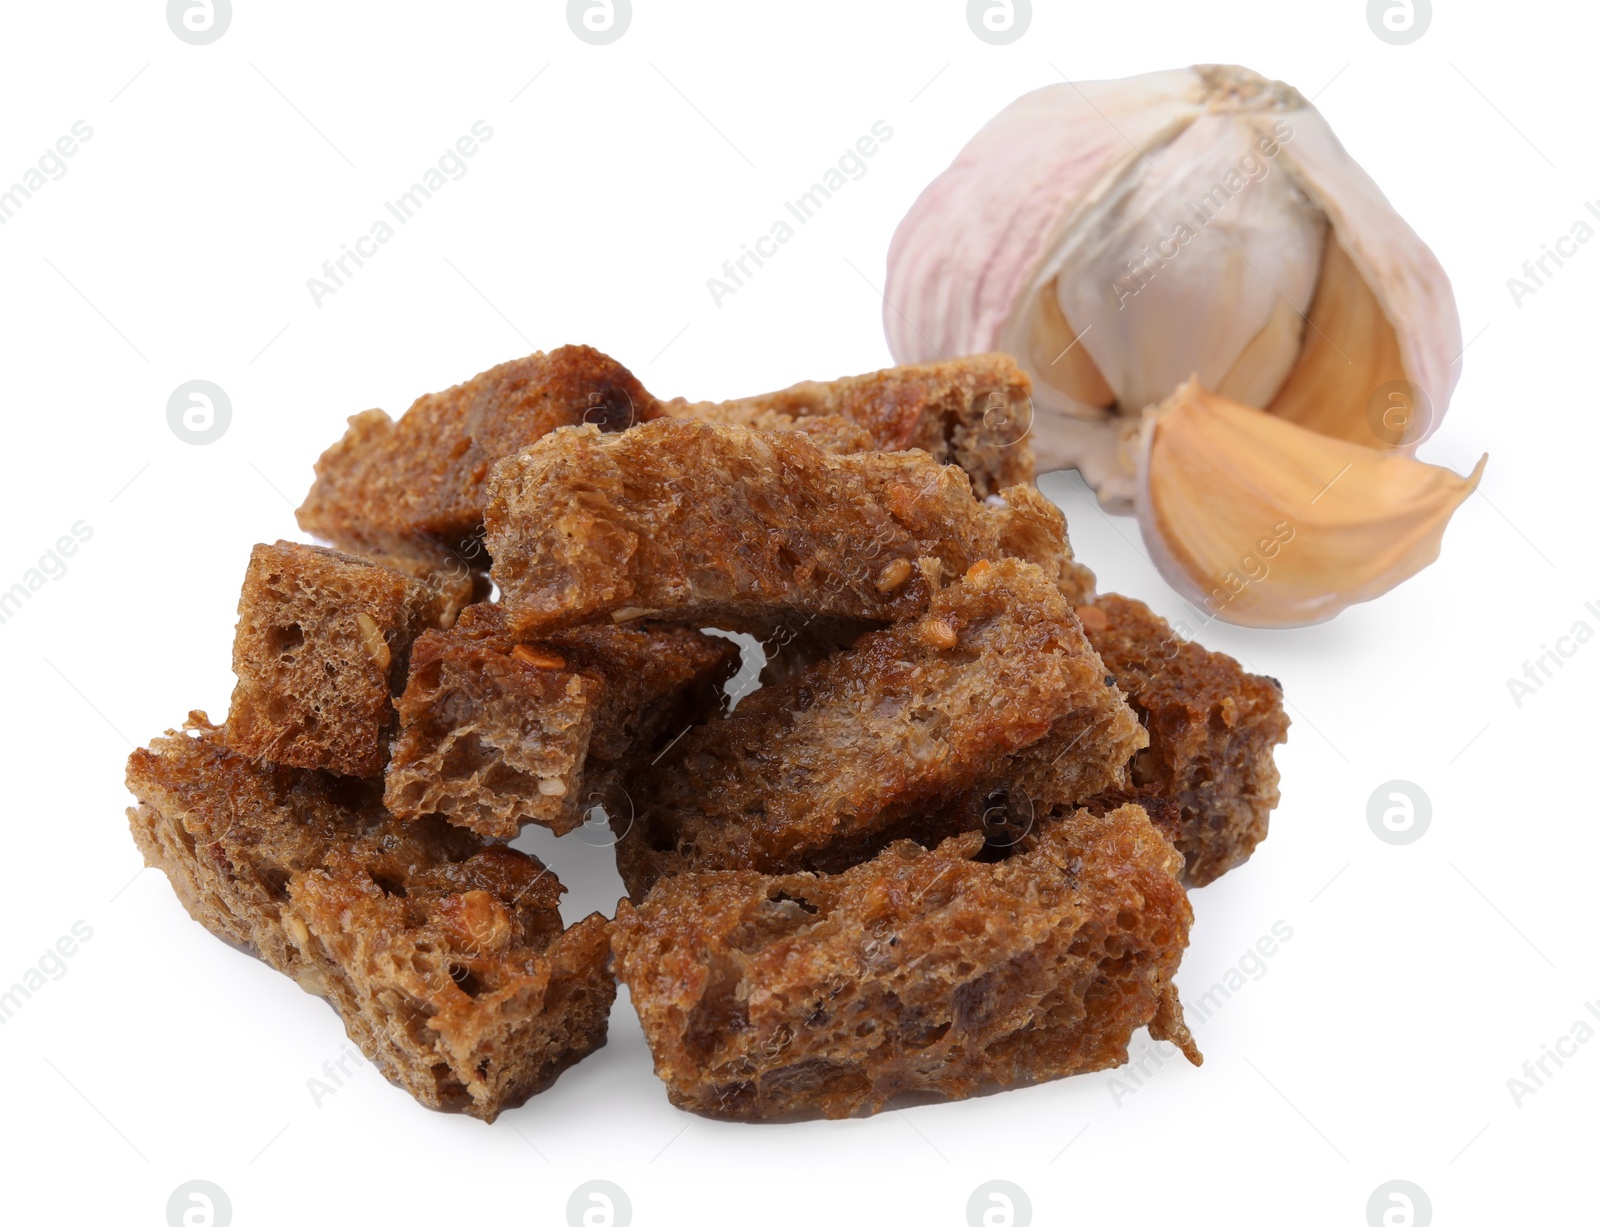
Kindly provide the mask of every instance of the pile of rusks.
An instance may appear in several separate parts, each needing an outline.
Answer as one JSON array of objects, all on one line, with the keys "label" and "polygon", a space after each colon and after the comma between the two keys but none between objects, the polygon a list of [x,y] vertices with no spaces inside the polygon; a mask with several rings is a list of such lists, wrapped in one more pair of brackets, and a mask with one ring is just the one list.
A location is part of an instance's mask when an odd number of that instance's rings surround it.
[{"label": "pile of rusks", "polygon": [[[493,1120],[603,1044],[618,979],[625,983],[672,1103],[736,1120],[859,1115],[918,1100],[956,1098],[1121,1064],[1139,1026],[1198,1059],[1173,982],[1193,918],[1186,895],[1249,857],[1279,796],[1272,752],[1288,730],[1278,684],[1183,639],[1138,601],[1101,595],[1070,551],[1063,516],[1033,485],[1027,378],[1002,355],[907,367],[725,403],[660,402],[604,354],[573,346],[513,361],[417,403],[399,420],[367,411],[321,459],[299,525],[333,546],[256,545],[243,582],[233,660],[237,683],[224,725],[200,714],[130,757],[131,831],[197,921],[328,999],[365,1055],[423,1104]],[[527,823],[612,844],[628,895],[616,912],[562,925],[557,878],[510,842]],[[740,644],[765,654],[760,688],[734,702]]]}]

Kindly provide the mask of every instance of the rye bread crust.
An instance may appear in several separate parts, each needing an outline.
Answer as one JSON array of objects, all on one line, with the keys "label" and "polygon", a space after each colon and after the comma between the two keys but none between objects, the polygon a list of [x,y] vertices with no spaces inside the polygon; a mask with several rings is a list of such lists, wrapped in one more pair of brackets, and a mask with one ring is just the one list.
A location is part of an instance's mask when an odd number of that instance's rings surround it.
[{"label": "rye bread crust", "polygon": [[471,606],[452,630],[425,632],[414,647],[406,690],[398,702],[400,729],[386,775],[385,804],[402,820],[434,815],[487,837],[512,839],[530,822],[564,834],[577,828],[605,790],[598,778],[632,751],[649,754],[662,734],[679,731],[715,702],[716,687],[732,672],[738,652],[733,644],[678,625],[583,626],[536,643],[521,642],[509,633],[498,605]]},{"label": "rye bread crust", "polygon": [[1034,479],[1034,457],[1029,437],[1033,415],[1030,378],[1005,354],[979,354],[938,363],[902,366],[829,381],[805,381],[776,392],[721,402],[691,402],[681,399],[661,403],[662,414],[767,430],[796,429],[812,433],[820,448],[835,452],[924,450],[938,463],[959,465],[968,475],[979,498]]},{"label": "rye bread crust", "polygon": [[429,1107],[491,1119],[549,1085],[561,1071],[603,1044],[615,986],[607,967],[607,922],[597,914],[563,930],[557,903],[564,889],[536,859],[439,822],[398,823],[383,811],[378,783],[253,762],[225,748],[221,729],[192,712],[187,733],[173,733],[130,755],[126,781],[140,804],[128,811],[131,831],[148,864],[163,869],[190,915],[223,940],[250,951],[335,1007],[357,1047],[392,1081]]},{"label": "rye bread crust", "polygon": [[1113,686],[1060,589],[1035,565],[1007,559],[975,565],[960,581],[936,590],[922,615],[877,632],[745,698],[732,714],[689,730],[665,755],[626,778],[634,819],[617,843],[618,868],[635,901],[663,875],[699,870],[837,871],[869,858],[896,838],[911,837],[929,845],[960,831],[983,828],[996,788],[1041,810],[1126,784],[1126,765],[1146,739],[1136,719]]},{"label": "rye bread crust", "polygon": [[1278,681],[1249,673],[1231,657],[1188,641],[1140,601],[1109,594],[1078,611],[1087,634],[1149,734],[1149,744],[1132,758],[1131,783],[1134,794],[1177,805],[1174,840],[1186,860],[1185,881],[1202,887],[1247,860],[1268,831],[1269,817],[1281,797],[1273,748],[1287,740],[1289,722]]},{"label": "rye bread crust", "polygon": [[908,1101],[960,1098],[1122,1064],[1132,1031],[1144,1025],[1200,1062],[1171,982],[1187,942],[1192,913],[1177,876],[1182,861],[1137,806],[1126,806],[1100,816],[1084,811],[1036,833],[1009,858],[994,864],[978,859],[983,835],[971,832],[930,849],[905,841],[840,874],[768,876],[749,871],[697,873],[663,880],[638,907],[622,902],[611,933],[617,974],[627,986],[671,1102],[696,1113],[743,1121],[867,1115]]},{"label": "rye bread crust", "polygon": [[919,559],[932,559],[952,578],[980,561],[1016,555],[1055,571],[1071,594],[1080,589],[1060,512],[1030,486],[1016,486],[980,503],[965,473],[916,451],[829,455],[799,431],[766,432],[687,419],[660,419],[610,437],[591,427],[559,430],[495,467],[486,514],[486,542],[513,631],[532,636],[598,619],[654,617],[748,630],[815,616],[888,622],[910,615],[928,596],[917,575]]},{"label": "rye bread crust", "polygon": [[413,639],[443,615],[434,593],[421,583],[390,568],[330,549],[282,541],[253,548],[240,595],[232,661],[236,678],[226,733],[229,747],[246,756],[281,765],[320,769],[369,778],[382,772],[395,719],[391,697],[402,689]]}]

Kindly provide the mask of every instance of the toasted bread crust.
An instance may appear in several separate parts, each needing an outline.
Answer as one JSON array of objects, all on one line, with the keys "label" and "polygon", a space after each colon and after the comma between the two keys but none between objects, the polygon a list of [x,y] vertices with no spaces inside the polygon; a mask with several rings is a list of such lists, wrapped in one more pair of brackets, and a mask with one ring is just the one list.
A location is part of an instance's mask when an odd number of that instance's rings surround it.
[{"label": "toasted bread crust", "polygon": [[1057,587],[1038,566],[1010,559],[976,565],[962,580],[935,592],[923,616],[881,630],[747,697],[732,715],[691,729],[667,754],[626,780],[636,818],[617,846],[619,870],[635,900],[664,874],[706,869],[838,871],[867,858],[896,838],[912,836],[925,844],[984,825],[996,787],[1040,810],[1126,783],[1125,766],[1146,739]]},{"label": "toasted bread crust", "polygon": [[[298,522],[334,546],[257,545],[241,589],[230,719],[215,726],[202,713],[128,758],[129,829],[195,921],[326,999],[383,1076],[431,1108],[495,1120],[604,1043],[620,976],[673,1104],[712,1117],[752,1121],[861,1116],[913,1102],[958,1099],[1122,1064],[1137,1027],[1201,1062],[1173,982],[1193,920],[1187,893],[1249,858],[1279,797],[1273,751],[1287,733],[1280,686],[1185,640],[1140,602],[1096,593],[1095,576],[1074,558],[1062,512],[1033,485],[1031,385],[1013,359],[996,353],[879,371],[721,403],[656,400],[621,364],[584,345],[521,357],[414,403],[399,419],[369,410],[320,459]],[[565,927],[555,875],[508,844],[529,823],[588,839],[605,822],[628,899]],[[765,652],[759,689],[724,690],[751,635]]]},{"label": "toasted bread crust", "polygon": [[1130,769],[1134,794],[1177,803],[1174,839],[1186,862],[1186,883],[1202,887],[1246,860],[1267,833],[1270,814],[1279,801],[1279,775],[1273,756],[1274,747],[1285,742],[1289,726],[1280,685],[1273,679],[1250,674],[1231,658],[1188,641],[1140,601],[1110,594],[1078,611],[1088,636],[1149,733],[1149,745],[1135,756]]},{"label": "toasted bread crust", "polygon": [[406,690],[399,701],[400,729],[386,776],[385,803],[396,817],[415,820],[431,813],[488,837],[514,839],[524,824],[537,823],[564,835],[582,824],[591,801],[590,775],[613,765],[632,749],[647,751],[667,725],[692,719],[732,669],[737,647],[684,627],[651,624],[576,628],[536,644],[521,643],[507,631],[499,606],[473,605],[451,631],[424,633],[414,648]]},{"label": "toasted bread crust", "polygon": [[345,437],[325,452],[315,466],[316,481],[296,515],[301,528],[350,552],[382,558],[416,552],[432,556],[442,549],[481,570],[484,565],[474,546],[481,533],[485,483],[493,464],[560,426],[590,423],[603,430],[620,430],[657,414],[657,402],[623,366],[596,350],[580,344],[534,354],[502,364],[450,389],[421,397],[397,422],[376,408],[352,417]]},{"label": "toasted bread crust", "polygon": [[[957,465],[966,471],[979,498],[1033,479],[1031,384],[1027,376],[1007,354],[979,354],[939,363],[897,367],[826,382],[806,381],[776,392],[723,402],[690,402],[680,399],[661,403],[663,414],[768,430],[795,429],[817,432],[819,448],[838,452],[874,449],[886,451],[923,450],[940,463]],[[865,433],[865,441],[856,442],[849,428]]]},{"label": "toasted bread crust", "polygon": [[587,424],[612,432],[664,415],[804,433],[823,451],[838,453],[919,449],[965,469],[980,497],[1033,479],[1030,388],[1026,375],[1005,355],[980,355],[927,366],[895,368],[728,402],[657,401],[622,364],[589,347],[577,344],[508,361],[446,391],[421,396],[397,421],[378,408],[352,416],[345,436],[318,459],[314,484],[296,515],[301,527],[343,550],[432,581],[460,607],[477,598],[467,580],[488,565],[480,545],[487,478],[493,465],[560,426]]},{"label": "toasted bread crust", "polygon": [[229,712],[228,745],[240,754],[274,763],[368,777],[382,772],[395,717],[390,695],[402,688],[413,638],[441,615],[437,599],[424,585],[396,571],[338,551],[289,542],[254,547],[241,591],[232,662],[237,679]]},{"label": "toasted bread crust", "polygon": [[604,616],[713,620],[736,627],[789,617],[822,616],[889,621],[910,614],[927,598],[915,569],[919,559],[932,558],[951,577],[1017,548],[1059,571],[1070,557],[1061,513],[1027,486],[1001,492],[990,507],[974,499],[966,474],[916,451],[829,456],[798,431],[766,432],[689,420],[661,419],[610,437],[590,427],[557,431],[495,467],[486,519],[487,544],[513,630],[537,635]]},{"label": "toasted bread crust", "polygon": [[621,903],[611,934],[616,968],[638,1013],[671,1102],[705,1115],[746,1120],[865,1116],[903,1099],[957,1098],[1122,1064],[1132,1030],[1147,1024],[1183,1045],[1198,1064],[1171,982],[1186,943],[1193,913],[1177,878],[1181,860],[1137,806],[1100,815],[1082,812],[1030,837],[1026,848],[998,864],[973,860],[984,841],[975,831],[928,850],[907,840],[838,875],[766,876],[748,871],[697,873],[663,880],[639,907]]},{"label": "toasted bread crust", "polygon": [[607,969],[606,921],[596,914],[563,932],[557,904],[563,888],[535,859],[438,822],[398,824],[382,809],[377,783],[255,763],[225,748],[221,731],[194,712],[189,735],[173,733],[130,755],[126,781],[140,804],[128,811],[131,831],[148,864],[163,869],[190,915],[218,936],[251,952],[335,1006],[351,1038],[387,1078],[430,1107],[490,1119],[548,1085],[562,1070],[602,1044],[615,987]]}]

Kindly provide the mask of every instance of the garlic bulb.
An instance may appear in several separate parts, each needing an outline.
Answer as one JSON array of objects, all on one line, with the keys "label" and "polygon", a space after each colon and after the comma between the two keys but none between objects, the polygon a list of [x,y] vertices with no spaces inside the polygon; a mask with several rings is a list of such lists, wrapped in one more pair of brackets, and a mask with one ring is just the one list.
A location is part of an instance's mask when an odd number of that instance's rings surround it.
[{"label": "garlic bulb", "polygon": [[[1042,468],[1078,468],[1110,510],[1139,510],[1144,536],[1165,576],[1185,591],[1212,593],[1224,576],[1196,569],[1220,563],[1173,540],[1178,525],[1209,539],[1229,531],[1255,532],[1222,499],[1242,495],[1253,474],[1213,487],[1167,481],[1163,490],[1149,490],[1151,456],[1166,460],[1169,479],[1191,452],[1202,467],[1214,458],[1206,434],[1234,415],[1183,413],[1184,429],[1140,424],[1193,376],[1187,402],[1220,400],[1286,429],[1257,428],[1235,465],[1338,470],[1351,446],[1372,453],[1359,463],[1369,522],[1416,513],[1415,492],[1435,479],[1410,470],[1414,449],[1438,424],[1456,382],[1462,335],[1448,279],[1432,254],[1339,144],[1321,115],[1295,90],[1237,67],[1206,66],[1115,81],[1049,86],[1022,97],[987,124],[914,204],[891,245],[885,321],[891,351],[900,363],[999,349],[1013,354],[1034,379],[1033,443]],[[1307,558],[1293,594],[1260,580],[1248,601],[1228,601],[1211,612],[1260,625],[1288,625],[1331,616],[1346,604],[1378,595],[1425,564],[1417,553],[1379,551],[1358,572],[1338,573],[1351,560],[1336,549]],[[1434,501],[1433,550],[1456,500]],[[1249,537],[1221,544],[1220,559],[1248,553]],[[1330,495],[1323,509],[1359,516],[1362,510]]]}]

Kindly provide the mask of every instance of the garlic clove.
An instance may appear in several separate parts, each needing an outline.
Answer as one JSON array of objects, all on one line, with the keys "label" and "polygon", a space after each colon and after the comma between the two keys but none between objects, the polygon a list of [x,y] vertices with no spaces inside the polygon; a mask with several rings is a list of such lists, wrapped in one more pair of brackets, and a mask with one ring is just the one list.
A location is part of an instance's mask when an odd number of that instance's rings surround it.
[{"label": "garlic clove", "polygon": [[1029,320],[1027,355],[1029,368],[1036,372],[1035,379],[1061,393],[1067,411],[1086,420],[1102,421],[1118,398],[1084,344],[1082,335],[1069,321],[1061,305],[1059,291],[1053,281],[1041,296],[1039,309]]},{"label": "garlic clove", "polygon": [[[1258,141],[1271,139],[1271,122],[1228,111],[1199,115],[1170,142],[1129,163],[1114,185],[1078,216],[1046,266],[1054,270],[1062,311],[1084,329],[1083,342],[1116,392],[1118,403],[1135,417],[1145,405],[1158,403],[1192,372],[1218,391],[1232,375],[1226,395],[1263,408],[1286,380],[1300,352],[1304,312],[1311,303],[1321,262],[1327,221],[1288,177],[1257,152]],[[1249,175],[1235,173],[1236,192],[1218,181],[1239,166]]]},{"label": "garlic clove", "polygon": [[1137,511],[1145,543],[1161,575],[1187,598],[1221,620],[1254,627],[1290,627],[1325,621],[1347,606],[1379,596],[1436,560],[1449,517],[1478,485],[1487,456],[1467,479],[1394,450],[1381,450],[1321,435],[1278,417],[1208,393],[1192,378],[1158,408],[1146,412],[1141,430]]},{"label": "garlic clove", "polygon": [[1274,403],[1275,394],[1303,351],[1307,316],[1287,298],[1278,296],[1269,311],[1261,329],[1245,344],[1238,357],[1215,384],[1217,394],[1248,406],[1260,408]]},{"label": "garlic clove", "polygon": [[[1350,378],[1339,396],[1307,379],[1314,389],[1292,403],[1271,407],[1280,417],[1304,411],[1308,401],[1325,400],[1323,409],[1310,411],[1319,431],[1369,446],[1393,446],[1395,439],[1370,421],[1373,395],[1392,379],[1412,383],[1417,419],[1401,444],[1411,450],[1438,427],[1459,378],[1462,335],[1457,308],[1447,273],[1429,248],[1396,211],[1376,183],[1345,150],[1320,114],[1308,108],[1304,115],[1315,123],[1293,114],[1294,137],[1282,144],[1279,156],[1302,191],[1327,217],[1340,246],[1381,315],[1381,322],[1352,308],[1330,312],[1320,326],[1352,362],[1360,363],[1359,317],[1378,334],[1387,323],[1399,360],[1368,358],[1370,369],[1360,379]],[[1340,343],[1334,328],[1352,328],[1351,344]],[[1358,296],[1356,287],[1334,287],[1337,293]]]},{"label": "garlic clove", "polygon": [[[1367,413],[1351,413],[1352,406],[1365,409],[1376,389],[1405,381],[1406,372],[1395,332],[1370,285],[1363,279],[1337,235],[1328,242],[1316,296],[1311,308],[1302,358],[1284,387],[1271,404],[1272,414],[1322,434],[1371,448],[1384,442]],[[1418,434],[1407,442],[1421,441]]]}]

